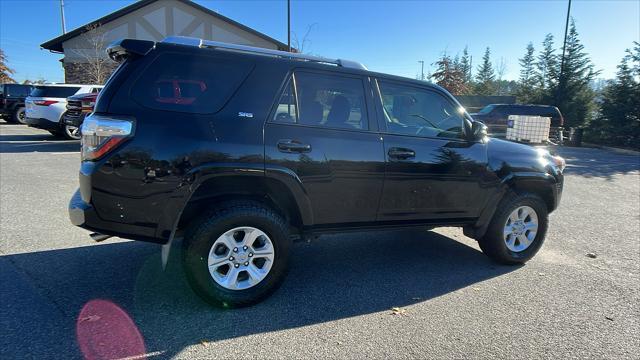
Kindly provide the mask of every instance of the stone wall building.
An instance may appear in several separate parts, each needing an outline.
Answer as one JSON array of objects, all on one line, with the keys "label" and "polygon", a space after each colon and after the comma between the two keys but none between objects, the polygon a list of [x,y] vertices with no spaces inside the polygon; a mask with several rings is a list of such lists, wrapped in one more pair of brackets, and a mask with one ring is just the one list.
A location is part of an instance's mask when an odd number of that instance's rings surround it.
[{"label": "stone wall building", "polygon": [[126,38],[160,41],[168,36],[185,36],[286,51],[287,45],[191,1],[187,0],[141,0],[67,33],[41,44],[42,48],[64,55],[62,62],[65,73],[65,82],[82,84],[103,83],[115,68],[117,64],[109,59],[104,50],[107,45],[116,40]]}]

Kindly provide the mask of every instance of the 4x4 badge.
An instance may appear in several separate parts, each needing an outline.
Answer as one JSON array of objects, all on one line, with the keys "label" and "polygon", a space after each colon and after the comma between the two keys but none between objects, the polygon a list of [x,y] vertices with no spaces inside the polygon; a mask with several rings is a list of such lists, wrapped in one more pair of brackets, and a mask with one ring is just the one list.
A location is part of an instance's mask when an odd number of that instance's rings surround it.
[{"label": "4x4 badge", "polygon": [[253,117],[253,113],[247,112],[239,112],[238,115],[240,117],[244,117],[251,118]]}]

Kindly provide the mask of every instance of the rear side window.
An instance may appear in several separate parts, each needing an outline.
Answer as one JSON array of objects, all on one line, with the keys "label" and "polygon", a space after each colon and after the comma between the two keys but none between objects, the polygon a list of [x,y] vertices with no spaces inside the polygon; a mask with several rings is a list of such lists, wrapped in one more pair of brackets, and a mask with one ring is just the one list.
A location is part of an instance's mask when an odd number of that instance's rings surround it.
[{"label": "rear side window", "polygon": [[6,90],[7,96],[18,97],[24,97],[28,96],[31,90],[31,86],[21,85],[6,85]]},{"label": "rear side window", "polygon": [[252,67],[250,63],[236,60],[232,61],[204,55],[190,55],[166,53],[157,57],[153,62],[136,81],[133,87],[132,96],[135,101],[146,107],[159,110],[193,113],[213,113],[219,111],[249,73]]},{"label": "rear side window", "polygon": [[368,124],[363,81],[358,77],[301,72],[296,72],[281,96],[277,106],[273,121],[331,128],[356,129],[368,129]]},{"label": "rear side window", "polygon": [[74,87],[52,86],[37,86],[33,88],[33,89],[30,95],[32,97],[43,97],[62,98],[66,98],[75,94],[81,87]]}]

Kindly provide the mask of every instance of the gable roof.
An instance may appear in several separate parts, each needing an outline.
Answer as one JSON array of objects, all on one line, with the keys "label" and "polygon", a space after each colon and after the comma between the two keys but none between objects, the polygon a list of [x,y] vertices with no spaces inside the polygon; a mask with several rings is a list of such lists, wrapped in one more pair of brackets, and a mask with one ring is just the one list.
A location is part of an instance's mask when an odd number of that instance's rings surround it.
[{"label": "gable roof", "polygon": [[[56,52],[63,52],[63,42],[87,32],[87,28],[93,25],[102,25],[149,5],[158,0],[141,0],[123,8],[75,29],[62,35],[43,43],[40,46],[45,49]],[[214,17],[231,24],[241,29],[277,45],[280,50],[287,50],[287,45],[279,41],[249,27],[189,0],[176,0]]]}]

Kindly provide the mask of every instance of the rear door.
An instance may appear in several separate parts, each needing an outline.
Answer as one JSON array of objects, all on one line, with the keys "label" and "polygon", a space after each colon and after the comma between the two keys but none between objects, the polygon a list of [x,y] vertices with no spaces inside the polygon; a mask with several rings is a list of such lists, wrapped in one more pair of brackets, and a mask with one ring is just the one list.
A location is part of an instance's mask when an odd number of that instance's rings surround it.
[{"label": "rear door", "polygon": [[378,114],[381,121],[386,159],[386,173],[378,220],[383,221],[405,220],[462,219],[477,217],[488,196],[487,148],[485,143],[467,141],[463,135],[464,120],[461,107],[443,93],[435,89],[382,80],[378,82],[381,98]]},{"label": "rear door", "polygon": [[351,74],[296,71],[290,78],[282,93],[271,118],[265,126],[265,156],[267,176],[275,178],[285,173],[292,174],[301,187],[309,205],[313,224],[355,223],[375,221],[384,175],[383,145],[375,125],[370,97],[370,87],[368,78]]}]

